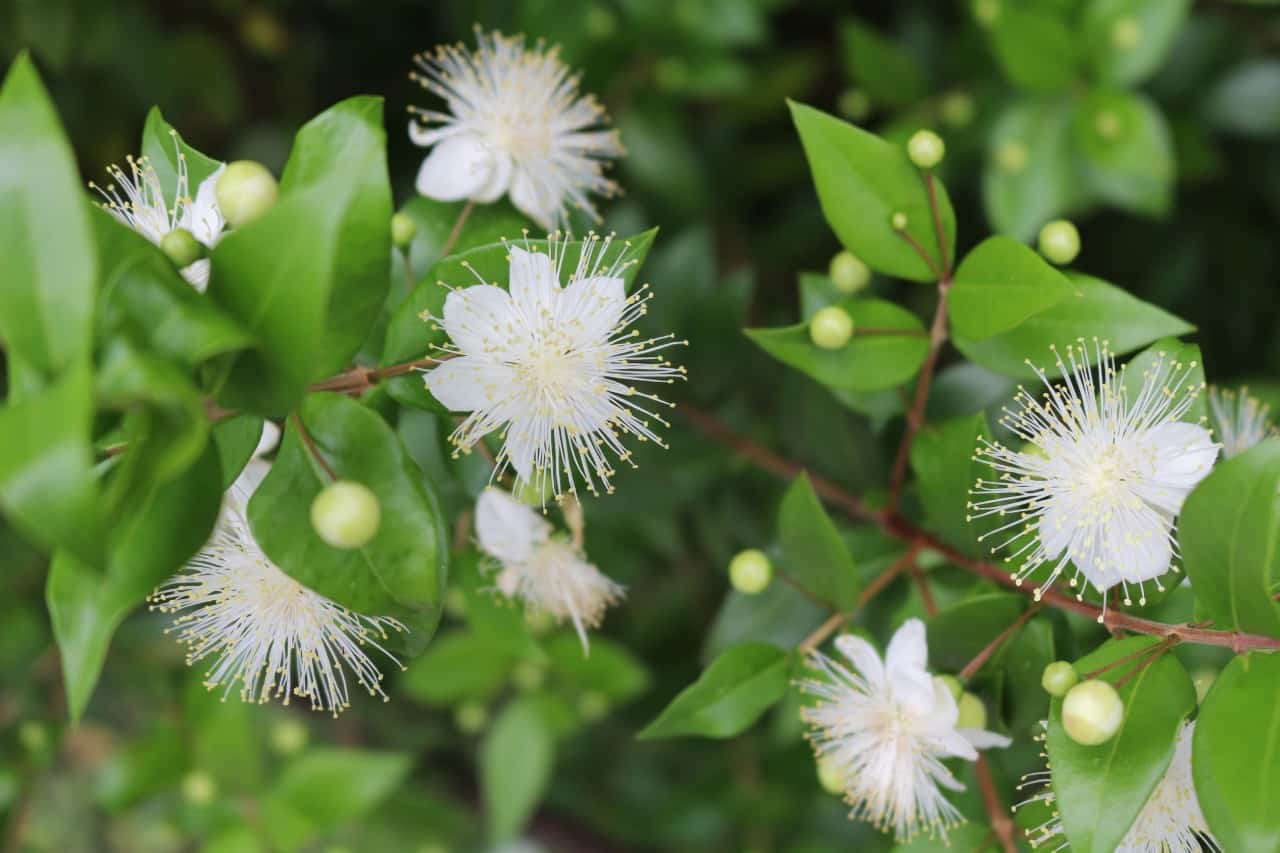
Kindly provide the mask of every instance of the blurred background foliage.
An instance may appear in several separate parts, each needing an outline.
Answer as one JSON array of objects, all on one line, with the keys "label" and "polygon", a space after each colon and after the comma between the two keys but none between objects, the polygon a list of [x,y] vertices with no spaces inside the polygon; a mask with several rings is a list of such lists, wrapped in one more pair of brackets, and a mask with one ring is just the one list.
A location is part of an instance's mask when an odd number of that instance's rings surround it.
[{"label": "blurred background foliage", "polygon": [[[470,40],[473,23],[554,41],[608,107],[629,151],[618,172],[627,194],[607,211],[606,226],[625,234],[662,226],[643,276],[656,287],[651,326],[690,338],[690,383],[678,393],[845,486],[875,494],[899,430],[897,399],[840,399],[756,351],[739,332],[744,325],[779,325],[798,317],[797,272],[823,271],[839,245],[824,224],[783,99],[806,101],[901,140],[925,125],[946,137],[945,180],[956,205],[962,250],[996,229],[1029,240],[1047,219],[1067,215],[1079,223],[1085,249],[1076,265],[1196,323],[1211,381],[1247,380],[1274,402],[1280,365],[1280,252],[1280,12],[1268,3],[1035,0],[832,2],[825,0],[498,0],[245,2],[241,0],[4,0],[0,5],[0,63],[29,46],[49,82],[87,181],[135,150],[145,111],[155,103],[195,147],[224,159],[255,158],[278,170],[299,125],[341,97],[368,92],[387,96],[392,174],[399,202],[408,201],[421,152],[407,141],[405,106],[429,100],[407,77],[411,55],[445,41]],[[736,741],[636,741],[635,734],[723,647],[750,638],[795,644],[824,614],[782,583],[753,599],[727,592],[724,566],[738,548],[770,545],[781,485],[719,451],[679,419],[667,455],[642,454],[640,470],[624,472],[617,497],[588,505],[588,548],[595,562],[631,589],[584,665],[571,638],[491,606],[468,559],[456,559],[450,612],[430,654],[394,676],[389,706],[362,697],[337,721],[296,708],[246,706],[206,694],[157,614],[137,613],[118,634],[84,724],[69,730],[43,600],[43,559],[0,526],[0,798],[14,850],[234,851],[264,849],[431,851],[476,849],[522,825],[538,798],[486,810],[481,798],[496,776],[544,796],[525,834],[548,850],[887,850],[889,845],[820,788],[791,702]],[[431,461],[437,421],[408,412],[398,428],[456,512],[480,486],[484,474]],[[961,414],[1002,398],[1008,383],[969,365],[940,374],[936,414]],[[850,527],[844,535],[867,578],[883,567],[892,550],[873,533]],[[880,626],[921,609],[914,586],[900,581],[865,619]],[[872,288],[910,306],[928,289],[877,280]],[[1133,11],[1158,45],[1125,53]],[[1035,766],[1025,749],[1000,759],[1006,778]],[[1018,727],[1037,719],[1036,708],[1017,708]],[[946,604],[946,570],[936,578]]]}]

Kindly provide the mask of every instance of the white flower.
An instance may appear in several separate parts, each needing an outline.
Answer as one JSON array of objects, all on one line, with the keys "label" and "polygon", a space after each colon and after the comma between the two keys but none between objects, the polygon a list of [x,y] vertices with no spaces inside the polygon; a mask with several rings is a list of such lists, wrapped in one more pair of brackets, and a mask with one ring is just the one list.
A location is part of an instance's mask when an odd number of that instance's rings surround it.
[{"label": "white flower", "polygon": [[404,625],[391,618],[361,615],[301,585],[273,564],[254,539],[247,518],[247,503],[270,466],[256,459],[249,464],[225,497],[222,513],[210,542],[182,571],[155,591],[149,599],[154,610],[179,614],[173,624],[179,642],[188,647],[187,665],[209,658],[212,662],[204,682],[209,689],[223,687],[226,696],[238,682],[241,700],[262,703],[281,697],[287,706],[294,695],[310,700],[313,709],[338,713],[349,706],[348,668],[360,686],[387,701],[381,683],[382,675],[363,647],[372,646],[398,665],[398,661],[379,643],[389,637],[388,631],[405,631]]},{"label": "white flower", "polygon": [[422,53],[413,58],[423,73],[410,72],[410,78],[446,101],[449,113],[411,107],[410,139],[419,146],[435,147],[423,162],[415,185],[421,194],[443,201],[467,199],[486,204],[508,194],[513,205],[547,230],[562,222],[567,204],[576,205],[599,221],[589,194],[613,195],[617,184],[603,176],[603,165],[624,153],[616,131],[598,129],[606,120],[603,109],[591,95],[578,95],[578,80],[560,60],[557,47],[546,49],[541,42],[527,50],[523,37],[508,38],[498,33],[484,34],[477,28],[478,49],[472,54],[461,45],[439,47],[433,57]]},{"label": "white flower", "polygon": [[650,419],[668,424],[650,409],[672,404],[635,388],[634,382],[674,382],[685,370],[671,365],[661,351],[680,344],[667,335],[643,340],[626,328],[646,312],[647,287],[627,296],[622,275],[629,261],[604,262],[611,239],[592,236],[587,239],[566,287],[560,284],[567,243],[550,238],[550,254],[510,247],[509,292],[488,283],[454,290],[447,295],[439,322],[453,342],[444,350],[453,357],[425,375],[430,392],[452,411],[471,412],[450,438],[460,450],[467,451],[486,434],[500,429],[504,438],[495,475],[501,475],[509,465],[517,474],[517,489],[527,484],[539,491],[576,492],[579,476],[594,495],[598,483],[611,493],[612,456],[630,463],[631,452],[622,443],[623,434],[666,446],[650,428]]},{"label": "white flower", "polygon": [[[113,182],[104,189],[91,182],[90,186],[106,199],[102,206],[118,219],[158,246],[167,233],[181,228],[187,230],[204,246],[211,249],[220,239],[225,223],[215,198],[215,184],[226,165],[221,163],[214,172],[200,183],[194,198],[190,197],[188,172],[185,156],[177,150],[178,174],[176,193],[172,207],[167,203],[157,173],[147,157],[127,157],[128,173],[116,165],[108,166],[107,171]],[[208,283],[210,263],[206,257],[183,268],[182,275],[197,290],[203,292]],[[175,147],[179,142],[174,134]]]},{"label": "white flower", "polygon": [[1000,423],[1029,444],[1019,452],[983,438],[975,459],[989,463],[999,476],[994,480],[979,480],[970,492],[969,519],[999,516],[1000,526],[979,538],[1005,533],[1001,546],[1011,549],[1010,561],[1023,560],[1014,574],[1018,584],[1046,564],[1052,568],[1036,592],[1036,599],[1072,564],[1071,586],[1076,587],[1082,574],[1100,593],[1121,584],[1126,604],[1131,604],[1130,585],[1138,586],[1140,602],[1145,603],[1144,584],[1168,572],[1177,553],[1172,524],[1187,494],[1210,470],[1219,450],[1207,428],[1180,421],[1204,386],[1191,379],[1196,363],[1185,365],[1160,353],[1134,393],[1125,388],[1125,367],[1118,370],[1105,342],[1093,341],[1096,375],[1085,343],[1067,347],[1066,360],[1053,349],[1064,383],[1051,386],[1043,370],[1035,368],[1047,390],[1039,399],[1019,385],[1016,411],[1006,410]]},{"label": "white flower", "polygon": [[608,607],[621,599],[625,590],[588,562],[573,543],[552,535],[551,525],[538,514],[503,491],[490,487],[482,492],[476,504],[475,529],[481,549],[502,564],[496,585],[506,596],[520,598],[536,611],[546,612],[560,622],[571,620],[585,650],[589,647],[586,629],[598,627]]},{"label": "white flower", "polygon": [[819,760],[836,769],[843,781],[852,819],[867,820],[883,831],[893,830],[900,843],[923,833],[946,838],[947,830],[964,821],[958,810],[947,800],[939,786],[961,791],[965,788],[942,762],[946,758],[978,759],[977,749],[1009,746],[1009,738],[981,729],[957,730],[958,708],[951,690],[927,672],[926,628],[918,618],[906,621],[892,637],[883,662],[869,642],[849,634],[836,638],[835,645],[854,669],[819,653],[813,653],[809,661],[824,678],[803,681],[800,688],[820,701],[801,712],[811,729],[810,737]]},{"label": "white flower", "polygon": [[[1182,724],[1171,762],[1133,824],[1116,848],[1116,853],[1200,853],[1205,850],[1218,851],[1222,849],[1210,832],[1196,795],[1192,771],[1192,743],[1195,721],[1187,721]],[[1047,821],[1027,831],[1028,841],[1034,847],[1053,841],[1055,851],[1069,849],[1051,781],[1050,770],[1026,774],[1018,788],[1044,784],[1043,788],[1034,796],[1014,806],[1014,810],[1032,803],[1045,803],[1052,815]],[[1036,739],[1043,741],[1043,734]]]},{"label": "white flower", "polygon": [[1269,406],[1263,405],[1243,388],[1237,391],[1212,387],[1207,390],[1211,422],[1221,443],[1224,458],[1232,458],[1250,449],[1274,433],[1274,429],[1268,422]]}]

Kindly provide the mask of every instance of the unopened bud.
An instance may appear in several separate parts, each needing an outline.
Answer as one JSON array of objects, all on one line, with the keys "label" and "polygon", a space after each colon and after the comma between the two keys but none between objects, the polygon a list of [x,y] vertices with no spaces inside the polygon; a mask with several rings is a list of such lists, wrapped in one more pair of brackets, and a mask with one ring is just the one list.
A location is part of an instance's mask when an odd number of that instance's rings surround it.
[{"label": "unopened bud", "polygon": [[608,698],[598,691],[586,691],[579,698],[577,704],[579,714],[586,722],[594,722],[603,718],[609,710]]},{"label": "unopened bud", "polygon": [[241,160],[227,165],[215,183],[215,195],[220,212],[232,227],[241,227],[264,215],[276,202],[279,190],[275,177],[260,162]]},{"label": "unopened bud", "polygon": [[846,785],[844,775],[839,766],[835,761],[825,758],[819,758],[817,762],[817,776],[822,788],[829,793],[836,795],[840,795],[844,793]]},{"label": "unopened bud", "polygon": [[1079,677],[1074,667],[1068,661],[1054,661],[1046,666],[1042,674],[1041,686],[1049,695],[1060,698],[1079,682]]},{"label": "unopened bud", "polygon": [[872,104],[868,95],[862,89],[851,89],[846,91],[840,96],[837,107],[840,113],[847,118],[854,122],[859,122],[867,118],[871,111]]},{"label": "unopened bud", "polygon": [[895,230],[902,231],[908,227],[909,221],[907,215],[903,212],[899,211],[893,213],[890,220],[891,227]]},{"label": "unopened bud", "polygon": [[210,775],[201,771],[193,771],[184,777],[181,784],[182,795],[187,802],[193,805],[202,806],[207,805],[213,801],[217,793],[216,783]]},{"label": "unopened bud", "polygon": [[531,661],[521,661],[512,672],[512,679],[518,689],[527,692],[538,689],[544,683],[546,671],[544,667]]},{"label": "unopened bud", "polygon": [[313,528],[323,541],[333,547],[347,550],[362,547],[374,537],[379,529],[381,512],[378,498],[367,486],[353,481],[339,480],[332,483],[317,495],[311,504],[310,515]]},{"label": "unopened bud", "polygon": [[488,721],[488,712],[486,707],[478,702],[471,701],[462,703],[455,709],[454,716],[455,724],[460,731],[467,734],[475,734],[482,730]]},{"label": "unopened bud", "polygon": [[968,126],[973,120],[975,112],[974,98],[965,92],[952,92],[943,96],[939,106],[940,115],[945,123],[954,127],[961,128]]},{"label": "unopened bud", "polygon": [[1067,220],[1056,220],[1045,225],[1040,231],[1038,243],[1040,252],[1049,260],[1058,265],[1070,264],[1077,256],[1081,247],[1079,232],[1074,224]]},{"label": "unopened bud", "polygon": [[964,692],[963,687],[960,682],[955,676],[948,674],[933,676],[934,683],[940,685],[946,689],[958,703]]},{"label": "unopened bud", "polygon": [[1111,27],[1110,36],[1112,45],[1119,50],[1128,50],[1137,46],[1142,37],[1142,27],[1138,20],[1131,16],[1122,16],[1114,21]]},{"label": "unopened bud", "polygon": [[275,725],[270,732],[270,742],[273,749],[280,755],[292,755],[304,748],[309,738],[309,731],[304,723],[296,720],[285,720]]},{"label": "unopened bud", "polygon": [[846,250],[838,253],[832,257],[829,267],[829,276],[838,291],[845,294],[854,294],[864,289],[871,280],[871,270],[866,264],[850,252]]},{"label": "unopened bud", "polygon": [[729,566],[730,581],[733,587],[742,593],[753,595],[762,591],[770,584],[773,568],[768,556],[758,549],[750,549],[740,552],[731,559]]},{"label": "unopened bud", "polygon": [[181,269],[194,263],[204,255],[205,247],[199,243],[191,232],[184,228],[178,228],[162,236],[160,247],[177,268]]},{"label": "unopened bud", "polygon": [[1021,142],[1012,140],[1001,143],[995,150],[995,159],[997,167],[1002,171],[1009,174],[1017,174],[1026,168],[1030,156],[1027,146]]},{"label": "unopened bud", "polygon": [[964,692],[958,702],[958,709],[959,713],[956,725],[957,729],[985,729],[988,718],[987,711],[981,699],[972,693]]},{"label": "unopened bud", "polygon": [[408,248],[417,232],[417,223],[409,214],[402,212],[397,212],[390,219],[390,229],[392,242],[395,247],[403,250]]},{"label": "unopened bud", "polygon": [[1087,746],[1095,746],[1106,742],[1116,734],[1124,719],[1124,704],[1115,689],[1107,682],[1095,679],[1082,682],[1071,688],[1063,699],[1062,712],[1062,722],[1068,736],[1077,743]]},{"label": "unopened bud", "polygon": [[854,331],[854,321],[847,311],[837,306],[828,306],[817,311],[810,320],[809,330],[810,338],[815,345],[823,349],[836,350],[843,348],[850,340]]},{"label": "unopened bud", "polygon": [[907,150],[910,160],[919,168],[925,170],[934,169],[943,159],[945,155],[945,145],[943,139],[936,133],[931,130],[923,129],[915,132],[910,138],[907,144]]}]

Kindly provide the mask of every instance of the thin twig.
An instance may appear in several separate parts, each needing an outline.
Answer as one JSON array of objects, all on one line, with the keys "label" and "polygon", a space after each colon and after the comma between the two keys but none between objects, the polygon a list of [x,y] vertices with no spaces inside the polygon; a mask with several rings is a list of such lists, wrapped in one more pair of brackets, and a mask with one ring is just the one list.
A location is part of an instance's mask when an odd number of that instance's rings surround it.
[{"label": "thin twig", "polygon": [[1007,810],[1001,800],[985,755],[980,753],[976,763],[976,771],[984,802],[992,828],[1006,853],[1018,853],[1014,839],[1015,828]]},{"label": "thin twig", "polygon": [[904,229],[896,231],[919,256],[929,268],[936,280],[940,280],[944,278],[944,272],[938,266],[935,260],[924,249],[914,237]]},{"label": "thin twig", "polygon": [[327,474],[331,480],[339,480],[338,476],[324,458],[305,426],[300,416],[295,412],[291,416],[301,439],[310,454]]},{"label": "thin twig", "polygon": [[817,648],[833,633],[856,616],[868,603],[894,580],[904,569],[913,564],[918,549],[910,544],[906,552],[883,571],[863,589],[855,603],[854,607],[847,611],[833,613],[830,617],[801,642],[798,648],[803,653],[807,653]]},{"label": "thin twig", "polygon": [[950,278],[951,272],[945,240],[943,223],[941,219],[937,193],[936,183],[932,172],[925,172],[925,182],[929,198],[938,245],[942,269],[942,278]]},{"label": "thin twig", "polygon": [[1145,646],[1108,664],[1083,675],[1083,679],[1093,679],[1103,674],[1133,661],[1138,658],[1155,653],[1169,647],[1177,642],[1177,638],[1166,638],[1155,644]]},{"label": "thin twig", "polygon": [[463,227],[469,217],[475,206],[475,202],[469,199],[460,212],[440,252],[440,257],[443,258],[449,256],[461,233]]},{"label": "thin twig", "polygon": [[927,576],[917,563],[913,562],[907,567],[918,589],[926,615],[932,617],[936,615],[938,610]]},{"label": "thin twig", "polygon": [[1038,612],[1042,605],[1035,603],[1025,611],[1012,623],[982,649],[958,674],[958,678],[963,682],[972,679],[981,668],[1003,644],[1009,640],[1024,624]]}]

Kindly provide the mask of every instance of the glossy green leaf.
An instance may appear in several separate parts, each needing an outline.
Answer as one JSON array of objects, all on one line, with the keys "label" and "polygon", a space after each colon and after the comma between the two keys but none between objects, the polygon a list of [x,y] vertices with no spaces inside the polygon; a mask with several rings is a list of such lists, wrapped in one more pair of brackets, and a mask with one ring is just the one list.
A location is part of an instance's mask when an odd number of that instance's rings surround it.
[{"label": "glossy green leaf", "polygon": [[[914,314],[890,302],[876,299],[847,299],[837,304],[851,315],[855,324],[854,336],[847,345],[838,350],[823,349],[812,344],[807,323],[775,328],[746,329],[745,334],[771,356],[835,390],[865,392],[895,387],[909,380],[918,371],[928,351],[928,339],[921,322]],[[875,333],[859,334],[860,329],[875,330]]]},{"label": "glossy green leaf", "polygon": [[1000,114],[991,130],[988,161],[982,175],[983,199],[987,215],[996,230],[1022,240],[1031,240],[1043,224],[1072,210],[1079,202],[1080,193],[1072,148],[1072,113],[1069,101],[1059,96],[1016,100]]},{"label": "glossy green leaf", "polygon": [[498,717],[482,743],[479,758],[480,783],[486,810],[486,822],[491,839],[499,841],[518,836],[539,802],[551,778],[554,761],[554,738],[543,713],[529,697],[510,703]]},{"label": "glossy green leaf", "polygon": [[1166,59],[1190,11],[1192,0],[1088,0],[1084,7],[1082,27],[1088,61],[1099,81],[1116,85],[1132,85],[1140,82],[1155,72]]},{"label": "glossy green leaf", "polygon": [[190,146],[166,120],[158,107],[154,106],[148,111],[142,134],[141,151],[155,171],[168,206],[174,206],[180,170],[187,173],[187,190],[189,197],[195,198],[201,183],[218,169],[221,163]]},{"label": "glossy green leaf", "polygon": [[927,94],[927,81],[920,64],[895,41],[882,35],[857,19],[849,19],[840,24],[840,35],[844,64],[853,82],[865,90],[874,104],[886,107],[905,107],[913,105]]},{"label": "glossy green leaf", "polygon": [[814,491],[807,475],[803,474],[794,480],[784,496],[778,514],[777,527],[781,553],[778,560],[779,569],[817,598],[840,610],[851,608],[856,601],[861,585],[853,560],[839,533]]},{"label": "glossy green leaf", "polygon": [[1013,593],[990,592],[964,599],[943,608],[928,621],[928,633],[931,665],[939,671],[957,673],[1024,612],[1027,606],[1027,598]]},{"label": "glossy green leaf", "polygon": [[[1125,705],[1125,717],[1116,735],[1098,746],[1081,746],[1066,735],[1061,722],[1062,699],[1051,702],[1047,747],[1057,805],[1071,850],[1092,853],[1110,853],[1117,848],[1169,765],[1181,725],[1196,706],[1196,694],[1188,674],[1173,654],[1165,654],[1139,671],[1118,688]],[[1075,663],[1078,672],[1088,673],[1155,644],[1159,638],[1143,636],[1111,641]],[[1115,684],[1135,667],[1124,663],[1100,676]]]},{"label": "glossy green leaf", "polygon": [[401,681],[402,689],[419,702],[434,706],[448,706],[465,701],[490,699],[505,685],[519,659],[508,646],[489,637],[468,631],[454,631],[437,638],[425,652],[410,662]]},{"label": "glossy green leaf", "polygon": [[1200,606],[1220,629],[1280,635],[1280,607],[1273,597],[1277,548],[1280,543],[1280,507],[1275,500],[1280,483],[1280,439],[1271,438],[1241,455],[1220,462],[1186,499],[1179,518],[1178,538],[1182,561]]},{"label": "glossy green leaf", "polygon": [[83,187],[78,176],[74,156],[48,94],[29,56],[22,52],[13,63],[0,89],[0,258],[4,259],[4,282],[0,289],[0,336],[11,359],[17,358],[47,380],[89,356],[95,299],[96,259]]},{"label": "glossy green leaf", "polygon": [[783,648],[796,646],[829,615],[829,610],[815,602],[802,591],[785,583],[773,582],[760,593],[750,595],[732,590],[726,595],[706,636],[700,658],[703,663],[710,662],[731,647],[745,643],[765,643]]},{"label": "glossy green leaf", "polygon": [[1206,118],[1215,126],[1227,132],[1253,136],[1271,137],[1280,134],[1280,59],[1251,59],[1234,68],[1215,84],[1206,98]]},{"label": "glossy green leaf", "polygon": [[304,585],[363,614],[396,616],[412,628],[407,642],[422,648],[439,615],[446,580],[447,538],[437,500],[394,433],[378,415],[349,398],[334,394],[311,394],[298,412],[318,452],[336,476],[365,484],[379,498],[382,523],[375,537],[361,549],[341,550],[325,544],[313,530],[309,517],[311,501],[331,481],[328,472],[315,460],[300,438],[295,420],[290,420],[276,461],[249,504],[249,517],[256,538],[275,564]]},{"label": "glossy green leaf", "polygon": [[1146,97],[1135,93],[1098,90],[1090,94],[1078,104],[1073,122],[1073,134],[1084,165],[1084,175],[1092,192],[1102,199],[1137,213],[1158,216],[1166,214],[1171,204],[1176,170],[1172,134],[1160,109]]},{"label": "glossy green leaf", "polygon": [[1280,796],[1280,656],[1257,652],[1234,658],[1219,675],[1201,707],[1194,734],[1192,766],[1197,798],[1214,837],[1221,850],[1243,853],[1273,853],[1280,848],[1280,822],[1274,806]]},{"label": "glossy green leaf", "polygon": [[216,422],[212,428],[212,436],[217,446],[221,465],[224,488],[228,488],[232,485],[252,456],[262,436],[265,421],[260,417],[252,415],[239,415]]},{"label": "glossy green leaf", "polygon": [[[789,101],[792,118],[800,136],[826,220],[842,243],[873,269],[886,274],[923,282],[937,280],[937,275],[890,222],[895,214],[903,213],[908,221],[905,231],[940,267],[938,237],[926,184],[918,170],[911,163],[904,150],[868,132],[805,105]],[[940,181],[934,181],[948,260],[954,257],[955,219],[950,200]]]},{"label": "glossy green leaf", "polygon": [[284,415],[301,399],[311,381],[342,369],[363,340],[383,305],[388,284],[390,196],[387,175],[381,99],[362,96],[343,101],[300,129],[282,180],[280,201],[263,217],[226,235],[213,251],[209,295],[254,334],[257,348],[238,357],[219,400],[227,407],[271,415]]},{"label": "glossy green leaf", "polygon": [[578,690],[595,692],[614,702],[623,702],[635,697],[648,688],[650,680],[649,674],[643,662],[622,645],[607,638],[598,636],[591,639],[589,652],[585,654],[577,635],[562,631],[546,641],[546,651],[557,678]]},{"label": "glossy green leaf", "polygon": [[987,239],[968,253],[956,270],[948,304],[951,325],[955,334],[970,340],[983,340],[1016,328],[1029,318],[1062,301],[1073,289],[1066,277],[1025,245],[1009,237],[996,236]]},{"label": "glossy green leaf", "polygon": [[1042,4],[1004,2],[999,4],[997,16],[989,25],[989,34],[995,54],[1005,75],[1017,86],[1028,91],[1047,92],[1064,90],[1073,80],[1077,72],[1080,51],[1075,37],[1063,16]]},{"label": "glossy green leaf", "polygon": [[639,733],[641,740],[685,736],[727,738],[739,734],[753,724],[764,712],[782,698],[787,689],[790,658],[788,654],[774,646],[758,642],[731,647],[712,662],[697,680],[677,696],[658,717]]},{"label": "glossy green leaf", "polygon": [[63,675],[71,718],[80,719],[96,685],[111,637],[124,617],[203,546],[212,530],[220,507],[222,494],[220,465],[216,453],[211,446],[185,474],[153,490],[145,499],[128,507],[123,518],[112,526],[106,572],[86,564],[64,549],[55,553],[46,584],[46,601],[62,661]]},{"label": "glossy green leaf", "polygon": [[966,519],[968,491],[979,477],[990,476],[988,466],[974,459],[980,437],[991,438],[985,414],[979,413],[968,417],[957,418],[922,428],[913,442],[910,455],[911,466],[916,478],[916,488],[930,529],[947,543],[971,555],[980,555],[984,549],[977,544],[977,537],[981,531]]},{"label": "glossy green leaf", "polygon": [[1154,305],[1142,301],[1113,285],[1090,276],[1071,274],[1072,291],[1059,303],[1032,317],[1013,330],[982,341],[973,341],[957,336],[955,345],[964,355],[986,368],[1005,375],[1022,378],[1034,378],[1036,374],[1026,360],[1043,367],[1051,375],[1058,375],[1049,347],[1054,344],[1061,349],[1083,337],[1089,342],[1095,337],[1109,342],[1111,352],[1124,355],[1163,337],[1182,335],[1194,331],[1194,327]]}]

